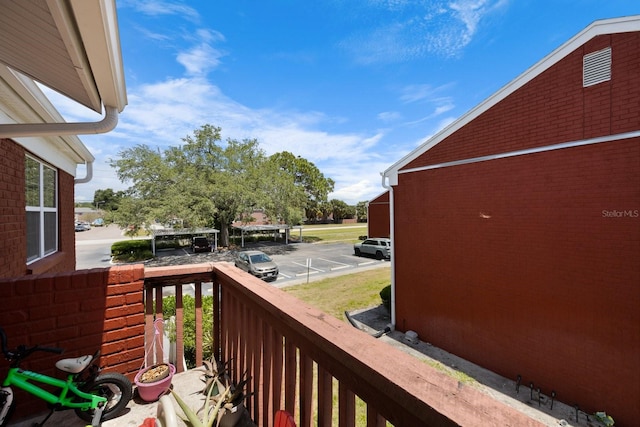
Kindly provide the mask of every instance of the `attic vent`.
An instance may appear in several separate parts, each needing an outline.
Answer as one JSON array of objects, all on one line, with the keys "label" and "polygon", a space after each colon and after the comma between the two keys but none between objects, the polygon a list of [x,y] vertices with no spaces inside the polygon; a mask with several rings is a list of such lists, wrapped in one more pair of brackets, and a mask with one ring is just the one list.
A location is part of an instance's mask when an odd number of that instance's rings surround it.
[{"label": "attic vent", "polygon": [[611,47],[585,55],[583,58],[583,87],[591,86],[611,79]]}]

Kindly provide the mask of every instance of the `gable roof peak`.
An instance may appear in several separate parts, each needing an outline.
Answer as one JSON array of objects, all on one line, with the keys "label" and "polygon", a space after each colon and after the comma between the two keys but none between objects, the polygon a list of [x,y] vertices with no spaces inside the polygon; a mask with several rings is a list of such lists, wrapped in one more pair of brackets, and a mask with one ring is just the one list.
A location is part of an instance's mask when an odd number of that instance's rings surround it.
[{"label": "gable roof peak", "polygon": [[594,21],[584,29],[503,87],[433,136],[426,140],[419,146],[391,166],[382,173],[383,181],[387,180],[388,185],[397,185],[397,178],[398,172],[411,162],[489,109],[532,80],[588,41],[600,35],[640,31],[640,15],[628,16]]}]

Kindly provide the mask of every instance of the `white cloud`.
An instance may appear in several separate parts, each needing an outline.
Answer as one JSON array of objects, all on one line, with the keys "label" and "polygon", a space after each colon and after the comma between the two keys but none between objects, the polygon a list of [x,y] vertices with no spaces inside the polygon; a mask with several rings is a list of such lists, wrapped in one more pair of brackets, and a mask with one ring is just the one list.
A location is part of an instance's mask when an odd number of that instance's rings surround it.
[{"label": "white cloud", "polygon": [[382,112],[377,115],[377,118],[382,121],[386,122],[390,122],[398,120],[401,118],[401,114],[398,112],[388,111],[390,112]]},{"label": "white cloud", "polygon": [[367,3],[371,7],[384,8],[392,23],[369,30],[360,31],[349,36],[338,45],[351,54],[356,62],[365,65],[382,62],[390,63],[407,61],[432,55],[447,57],[457,56],[473,39],[477,32],[479,24],[486,15],[507,3],[507,0],[461,0],[453,2],[444,1],[418,2],[378,0]]},{"label": "white cloud", "polygon": [[196,76],[205,75],[210,71],[218,67],[220,63],[220,58],[224,56],[223,52],[210,46],[209,44],[203,43],[192,48],[188,51],[179,53],[177,57],[178,62],[185,67],[188,75]]},{"label": "white cloud", "polygon": [[173,15],[177,15],[193,22],[199,21],[199,13],[193,8],[183,3],[175,1],[155,0],[124,0],[118,2],[118,7],[130,7],[135,9],[145,15],[152,16]]}]

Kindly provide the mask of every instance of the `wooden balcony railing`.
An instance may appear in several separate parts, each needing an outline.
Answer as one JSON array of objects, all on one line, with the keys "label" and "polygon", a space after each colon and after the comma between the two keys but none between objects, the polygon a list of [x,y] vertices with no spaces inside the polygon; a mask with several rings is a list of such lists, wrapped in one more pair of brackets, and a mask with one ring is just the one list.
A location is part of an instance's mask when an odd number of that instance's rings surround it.
[{"label": "wooden balcony railing", "polygon": [[[162,298],[163,288],[172,287],[176,295],[176,318],[177,360],[182,360],[183,314],[182,287],[188,284],[195,287],[196,348],[196,365],[202,364],[202,322],[213,322],[216,359],[229,362],[233,379],[238,382],[245,371],[251,378],[246,405],[253,420],[259,426],[272,427],[274,411],[283,408],[295,415],[299,426],[331,426],[335,417],[341,427],[360,425],[356,420],[356,396],[364,402],[367,426],[384,426],[387,421],[395,426],[488,425],[535,426],[539,423],[482,393],[472,386],[462,383],[402,352],[306,304],[286,293],[226,263],[150,268],[145,270],[146,341],[151,343],[154,338],[154,319],[163,316]],[[213,283],[214,309],[213,319],[202,319],[202,293],[203,283]],[[148,362],[152,363],[153,355],[148,355]],[[162,354],[156,354],[157,360],[162,360]]]}]

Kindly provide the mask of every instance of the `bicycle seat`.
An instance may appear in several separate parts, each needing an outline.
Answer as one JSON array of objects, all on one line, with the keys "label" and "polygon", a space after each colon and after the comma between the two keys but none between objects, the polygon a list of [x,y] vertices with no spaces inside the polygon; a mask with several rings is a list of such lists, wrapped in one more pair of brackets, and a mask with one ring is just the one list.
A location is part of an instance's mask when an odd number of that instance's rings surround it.
[{"label": "bicycle seat", "polygon": [[90,355],[86,355],[76,358],[62,359],[56,362],[55,366],[62,371],[73,374],[76,374],[84,370],[91,362],[94,357]]}]

